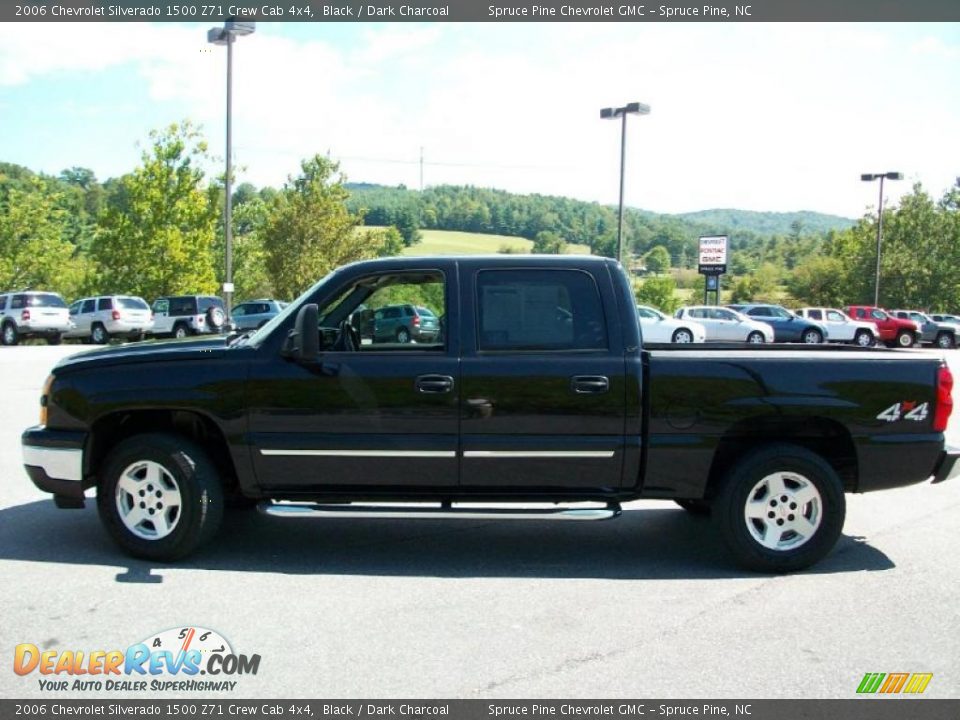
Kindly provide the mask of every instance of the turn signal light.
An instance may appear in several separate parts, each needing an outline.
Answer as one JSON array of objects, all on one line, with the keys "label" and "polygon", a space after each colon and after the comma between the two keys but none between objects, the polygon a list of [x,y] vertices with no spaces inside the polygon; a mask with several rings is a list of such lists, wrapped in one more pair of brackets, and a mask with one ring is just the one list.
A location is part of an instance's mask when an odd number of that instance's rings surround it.
[{"label": "turn signal light", "polygon": [[44,383],[40,400],[40,417],[39,419],[40,425],[46,426],[48,418],[48,410],[49,398],[54,380],[54,376],[50,374]]},{"label": "turn signal light", "polygon": [[953,409],[952,390],[954,382],[952,374],[946,364],[942,364],[938,369],[937,384],[937,397],[933,423],[933,429],[938,432],[942,432],[946,430],[949,419]]}]

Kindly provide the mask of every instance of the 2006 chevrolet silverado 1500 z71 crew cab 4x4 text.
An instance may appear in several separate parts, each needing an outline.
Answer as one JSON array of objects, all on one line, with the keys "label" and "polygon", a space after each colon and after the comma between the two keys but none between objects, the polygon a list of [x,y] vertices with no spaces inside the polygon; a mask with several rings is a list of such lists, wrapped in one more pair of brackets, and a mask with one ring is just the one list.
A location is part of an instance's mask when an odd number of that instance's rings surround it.
[{"label": "2006 chevrolet silverado 1500 z71 crew cab 4x4 text", "polygon": [[[41,424],[23,433],[24,460],[30,478],[62,507],[83,507],[85,489],[96,486],[98,511],[110,535],[130,554],[156,560],[179,559],[210,539],[220,523],[225,501],[258,502],[262,512],[277,516],[598,519],[618,516],[621,502],[641,498],[672,499],[692,512],[710,511],[735,560],[752,569],[787,571],[809,566],[832,549],[845,521],[845,492],[872,491],[952,476],[960,452],[945,449],[943,432],[952,408],[950,371],[938,358],[899,351],[850,349],[710,347],[677,350],[643,347],[630,281],[616,262],[602,257],[393,258],[351,264],[332,273],[257,332],[237,336],[137,344],[87,352],[61,361],[47,381],[41,397]],[[439,332],[427,339],[361,336],[352,322],[362,312],[399,304],[423,308],[439,318]]]}]

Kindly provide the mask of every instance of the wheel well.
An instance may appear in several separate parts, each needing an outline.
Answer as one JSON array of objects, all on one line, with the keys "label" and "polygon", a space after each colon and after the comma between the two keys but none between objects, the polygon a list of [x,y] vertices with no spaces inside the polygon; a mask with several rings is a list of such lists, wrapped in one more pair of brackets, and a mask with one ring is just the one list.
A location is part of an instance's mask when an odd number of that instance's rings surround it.
[{"label": "wheel well", "polygon": [[201,446],[207,453],[217,469],[225,489],[230,490],[237,487],[238,482],[236,472],[225,437],[219,427],[209,418],[199,413],[179,410],[143,410],[119,412],[102,417],[93,424],[90,443],[85,454],[85,470],[94,474],[102,467],[106,457],[118,443],[134,435],[152,432],[164,432],[189,438]]},{"label": "wheel well", "polygon": [[852,438],[846,428],[836,421],[818,417],[776,419],[766,418],[753,418],[737,422],[720,440],[710,469],[706,491],[706,498],[714,497],[726,472],[748,452],[758,447],[773,443],[786,443],[802,447],[822,457],[837,473],[846,492],[855,492],[857,487],[858,468],[856,451]]}]

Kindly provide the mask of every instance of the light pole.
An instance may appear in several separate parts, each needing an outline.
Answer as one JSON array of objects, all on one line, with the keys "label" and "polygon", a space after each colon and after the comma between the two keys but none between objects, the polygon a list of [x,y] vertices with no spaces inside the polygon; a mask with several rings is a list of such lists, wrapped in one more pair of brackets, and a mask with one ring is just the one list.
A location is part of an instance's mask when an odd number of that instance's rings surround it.
[{"label": "light pole", "polygon": [[903,174],[899,172],[888,172],[884,173],[861,174],[861,180],[867,182],[873,181],[879,179],[879,189],[878,220],[876,246],[876,268],[875,285],[874,306],[879,307],[879,292],[881,269],[881,255],[883,196],[883,191],[884,179],[899,180],[903,180]]},{"label": "light pole", "polygon": [[232,314],[233,275],[232,238],[232,75],[232,46],[236,37],[253,34],[256,22],[241,22],[231,19],[225,22],[223,28],[211,28],[208,32],[208,42],[217,45],[227,45],[226,101],[226,150],[225,207],[224,219],[225,233],[225,279],[223,287],[226,315],[229,320]]},{"label": "light pole", "polygon": [[603,108],[600,112],[601,119],[612,119],[621,118],[621,151],[618,226],[617,243],[617,260],[622,262],[622,241],[624,206],[625,153],[626,133],[626,119],[629,114],[644,115],[649,114],[651,110],[650,106],[639,102],[632,102],[622,107],[616,108]]}]

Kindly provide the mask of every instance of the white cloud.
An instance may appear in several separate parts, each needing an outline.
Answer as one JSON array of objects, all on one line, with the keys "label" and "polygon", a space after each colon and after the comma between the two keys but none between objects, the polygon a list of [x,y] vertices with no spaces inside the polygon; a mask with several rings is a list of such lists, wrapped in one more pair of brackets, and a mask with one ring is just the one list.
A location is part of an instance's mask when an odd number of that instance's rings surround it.
[{"label": "white cloud", "polygon": [[[921,180],[936,194],[953,181],[960,110],[947,60],[957,58],[958,44],[934,34],[905,41],[898,26],[775,24],[616,25],[560,24],[385,25],[357,31],[353,44],[332,42],[330,24],[316,24],[314,38],[295,41],[267,23],[234,47],[234,156],[256,184],[277,184],[297,169],[299,160],[317,151],[339,157],[352,180],[418,185],[418,148],[425,148],[427,184],[454,182],[571,196],[613,203],[617,198],[620,136],[616,123],[599,121],[600,107],[637,100],[653,105],[652,115],[628,118],[627,203],[666,212],[724,206],[768,210],[812,209],[855,216],[874,201],[872,189],[858,182],[860,172],[894,169]],[[0,85],[26,84],[73,72],[96,73],[116,67],[134,67],[145,82],[144,98],[117,97],[117,104],[149,103],[159,126],[176,119],[173,107],[205,125],[214,152],[223,153],[225,51],[205,44],[205,25],[93,25],[0,25]],[[906,182],[892,185],[891,197],[910,188]]]}]

